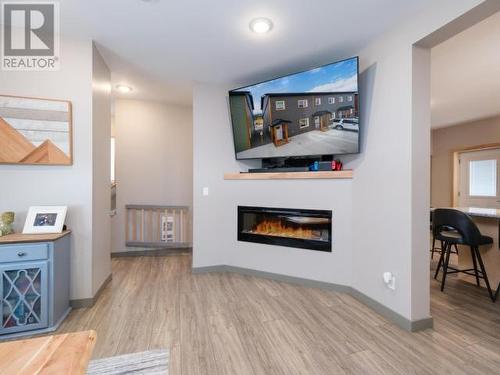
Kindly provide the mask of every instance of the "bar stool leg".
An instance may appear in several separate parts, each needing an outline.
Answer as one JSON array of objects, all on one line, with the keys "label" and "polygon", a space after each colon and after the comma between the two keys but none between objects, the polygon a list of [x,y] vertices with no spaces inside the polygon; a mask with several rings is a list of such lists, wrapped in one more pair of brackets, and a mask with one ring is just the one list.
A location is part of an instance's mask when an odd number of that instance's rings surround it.
[{"label": "bar stool leg", "polygon": [[450,255],[451,251],[451,247],[452,247],[451,243],[449,243],[445,245],[446,258],[443,264],[443,273],[441,285],[441,291],[443,291],[447,274],[447,270],[448,268]]},{"label": "bar stool leg", "polygon": [[472,246],[470,248],[472,261],[473,263],[475,275],[476,281],[477,286],[480,286],[479,274],[477,266],[476,255],[475,257],[475,252]]},{"label": "bar stool leg", "polygon": [[444,250],[442,250],[446,248],[446,245],[443,246],[443,242],[442,241],[441,250],[440,256],[437,267],[435,272],[434,279],[436,279],[438,275],[440,269],[443,262],[444,254]]},{"label": "bar stool leg", "polygon": [[495,302],[495,298],[492,292],[489,282],[484,265],[479,251],[479,249],[476,245],[474,248],[481,270],[483,278],[487,287],[488,292],[490,297],[493,302]]},{"label": "bar stool leg", "polygon": [[435,242],[436,240],[434,235],[433,238],[432,242],[431,255],[431,260],[433,260],[435,249]]}]

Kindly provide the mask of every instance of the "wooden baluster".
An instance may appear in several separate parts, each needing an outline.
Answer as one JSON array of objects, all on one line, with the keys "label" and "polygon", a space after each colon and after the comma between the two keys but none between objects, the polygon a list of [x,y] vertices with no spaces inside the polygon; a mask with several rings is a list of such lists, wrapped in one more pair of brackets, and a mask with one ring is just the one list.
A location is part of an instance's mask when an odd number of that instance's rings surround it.
[{"label": "wooden baluster", "polygon": [[144,209],[143,211],[144,217],[144,242],[147,242],[148,240],[148,221],[149,223],[148,216],[149,216],[148,213],[149,210],[148,209]]},{"label": "wooden baluster", "polygon": [[180,242],[184,242],[184,221],[184,209],[181,209],[180,212]]},{"label": "wooden baluster", "polygon": [[129,209],[127,208],[125,208],[125,236],[126,242],[129,241],[130,237],[128,236],[130,235],[129,231],[129,227],[130,223],[129,224],[130,219],[129,214]]},{"label": "wooden baluster", "polygon": [[150,242],[154,242],[153,233],[153,209],[148,209],[149,223],[149,234],[148,238]]},{"label": "wooden baluster", "polygon": [[176,224],[176,211],[177,210],[173,209],[173,213],[172,215],[173,219],[172,226],[172,230],[173,236],[172,240],[173,242],[177,242],[176,239],[177,241]]},{"label": "wooden baluster", "polygon": [[133,209],[133,213],[132,218],[133,219],[132,224],[132,239],[133,241],[137,241],[137,210],[135,209]]},{"label": "wooden baluster", "polygon": [[165,209],[165,223],[166,223],[165,227],[165,242],[167,242],[167,233],[168,231],[166,229],[168,229],[168,209]]},{"label": "wooden baluster", "polygon": [[144,209],[141,209],[140,229],[140,241],[143,242],[144,240],[144,217],[145,217],[144,213]]},{"label": "wooden baluster", "polygon": [[157,242],[161,242],[161,210],[159,209],[156,210],[157,216]]}]

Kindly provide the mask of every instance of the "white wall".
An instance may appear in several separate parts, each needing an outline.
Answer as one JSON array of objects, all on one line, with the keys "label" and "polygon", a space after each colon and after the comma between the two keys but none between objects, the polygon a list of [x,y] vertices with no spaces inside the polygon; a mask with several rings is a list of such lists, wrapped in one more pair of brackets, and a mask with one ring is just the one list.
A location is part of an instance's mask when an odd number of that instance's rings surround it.
[{"label": "white wall", "polygon": [[[194,93],[194,165],[203,164],[203,168],[194,169],[194,267],[226,264],[349,285],[409,320],[429,318],[429,283],[428,250],[426,245],[429,201],[429,142],[430,126],[428,86],[428,52],[414,49],[413,44],[481,2],[470,0],[446,0],[433,5],[427,12],[413,15],[412,20],[403,20],[400,26],[360,52],[360,82],[362,153],[345,159],[348,167],[355,168],[353,181],[223,181],[223,173],[245,169],[234,161],[226,95],[227,89],[205,84],[196,85]],[[243,204],[333,209],[334,251],[329,254],[236,242],[236,204]],[[392,271],[397,277],[397,291],[388,290],[382,282],[383,271]],[[201,197],[202,186],[208,186],[212,192],[208,197]]]},{"label": "white wall", "polygon": [[109,200],[109,162],[110,102],[109,71],[90,39],[81,40],[61,37],[61,70],[53,72],[11,72],[0,71],[1,94],[68,100],[72,101],[73,119],[73,166],[48,166],[0,165],[0,211],[12,210],[16,212],[15,231],[22,231],[28,207],[35,205],[68,205],[66,224],[71,231],[71,300],[91,298],[110,274],[109,218],[108,214]]},{"label": "white wall", "polygon": [[[410,320],[426,319],[429,315],[429,273],[427,244],[430,197],[429,188],[430,123],[429,104],[430,64],[428,52],[415,49],[414,44],[481,2],[467,0],[455,1],[447,0],[433,5],[431,10],[414,16],[376,42],[360,52],[362,83],[360,87],[362,126],[364,130],[362,155],[350,164],[355,170],[355,177],[353,181],[353,223],[363,235],[353,237],[353,287]],[[397,276],[397,290],[388,290],[380,280],[384,271],[392,271]]]},{"label": "white wall", "polygon": [[480,146],[500,141],[500,116],[478,120],[456,125],[432,130],[432,157],[431,200],[433,207],[448,207],[452,205],[453,175],[453,152],[457,150]]},{"label": "white wall", "polygon": [[[414,15],[412,19],[360,52],[362,78],[361,97],[364,103],[361,107],[365,132],[363,154],[349,163],[355,170],[354,188],[353,192],[354,224],[364,232],[365,236],[354,236],[353,249],[353,272],[356,276],[353,282],[353,287],[410,320],[424,319],[429,316],[429,275],[427,251],[429,192],[430,117],[429,108],[429,51],[412,46],[421,39],[471,8],[481,1],[444,1],[437,5],[433,5],[432,13]],[[397,291],[390,291],[380,282],[383,271],[392,271],[397,277]]]},{"label": "white wall", "polygon": [[[192,206],[193,172],[192,119],[192,107],[168,105],[159,102],[121,99],[115,102],[116,171],[117,191],[117,214],[112,220],[113,237],[112,246],[112,252],[120,252],[137,249],[125,247],[125,212],[124,208],[126,204],[183,205]],[[196,167],[203,168],[203,164]]]},{"label": "white wall", "polygon": [[92,249],[92,272],[93,276],[92,291],[94,296],[111,273],[111,239],[110,232],[111,226],[109,213],[110,209],[110,148],[111,126],[111,72],[94,44],[93,51],[92,67],[93,71],[92,82],[92,155],[93,159],[92,180],[92,230],[93,234]]},{"label": "white wall", "polygon": [[72,248],[71,259],[71,299],[88,298],[92,296],[92,158],[92,132],[91,128],[92,116],[92,89],[91,85],[92,73],[92,44],[90,40],[61,39],[61,70],[54,72],[12,72],[0,71],[1,94],[70,100],[73,108],[73,158],[74,162],[72,166],[48,166],[0,165],[0,211],[11,210],[16,212],[15,230],[21,232],[28,207],[35,205],[68,205],[68,212],[66,223],[72,231],[71,244]]}]

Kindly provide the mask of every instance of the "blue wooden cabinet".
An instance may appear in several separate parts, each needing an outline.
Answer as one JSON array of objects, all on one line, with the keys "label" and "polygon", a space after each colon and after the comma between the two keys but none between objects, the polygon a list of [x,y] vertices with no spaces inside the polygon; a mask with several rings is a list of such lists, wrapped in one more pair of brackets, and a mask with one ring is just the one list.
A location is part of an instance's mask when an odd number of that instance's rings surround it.
[{"label": "blue wooden cabinet", "polygon": [[41,235],[28,235],[16,234],[0,237],[0,339],[30,334],[55,331],[70,311],[70,231],[59,234]]}]

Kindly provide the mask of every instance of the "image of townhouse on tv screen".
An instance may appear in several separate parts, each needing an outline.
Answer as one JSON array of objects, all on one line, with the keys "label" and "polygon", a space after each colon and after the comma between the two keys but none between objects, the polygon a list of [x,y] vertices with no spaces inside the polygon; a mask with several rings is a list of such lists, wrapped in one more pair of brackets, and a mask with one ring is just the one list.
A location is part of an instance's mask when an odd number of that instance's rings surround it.
[{"label": "image of townhouse on tv screen", "polygon": [[229,100],[235,148],[237,159],[243,159],[319,155],[332,155],[358,153],[359,124],[358,113],[358,58],[353,58],[324,66],[318,68],[230,91]]}]

